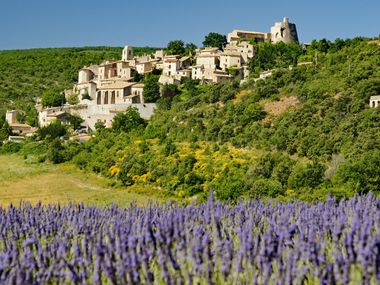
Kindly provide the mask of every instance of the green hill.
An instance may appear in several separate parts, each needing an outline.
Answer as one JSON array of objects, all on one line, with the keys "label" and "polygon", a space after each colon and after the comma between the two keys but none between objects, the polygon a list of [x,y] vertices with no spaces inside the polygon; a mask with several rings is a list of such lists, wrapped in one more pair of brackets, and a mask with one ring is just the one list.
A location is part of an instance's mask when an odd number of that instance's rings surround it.
[{"label": "green hill", "polygon": [[[212,189],[221,200],[234,200],[240,197],[255,196],[313,199],[320,199],[328,194],[340,197],[350,196],[357,192],[380,191],[380,109],[369,109],[369,96],[380,94],[380,48],[378,39],[355,38],[351,40],[315,41],[306,50],[281,44],[274,46],[258,45],[258,57],[250,63],[251,72],[256,75],[265,69],[273,69],[273,75],[264,80],[251,80],[241,85],[237,82],[215,85],[199,85],[197,81],[187,80],[177,88],[169,85],[167,94],[178,94],[158,100],[159,108],[148,125],[138,124],[126,132],[109,129],[98,130],[89,142],[82,144],[71,142],[63,144],[57,140],[33,141],[17,146],[3,145],[3,152],[18,151],[31,159],[46,160],[58,155],[60,161],[71,161],[83,169],[105,175],[124,185],[145,184],[164,189],[168,194],[183,197],[206,197]],[[74,51],[71,60],[54,60],[52,66],[63,66],[57,78],[55,68],[49,68],[52,74],[30,73],[21,81],[38,83],[33,92],[28,93],[15,74],[11,86],[16,86],[27,93],[9,91],[1,82],[0,96],[8,103],[13,100],[16,107],[37,95],[43,81],[50,86],[67,87],[75,80],[77,69],[94,61],[91,56],[101,60],[115,51],[92,53],[90,57],[81,51]],[[22,51],[15,51],[22,66]],[[14,71],[6,70],[10,78]]]}]

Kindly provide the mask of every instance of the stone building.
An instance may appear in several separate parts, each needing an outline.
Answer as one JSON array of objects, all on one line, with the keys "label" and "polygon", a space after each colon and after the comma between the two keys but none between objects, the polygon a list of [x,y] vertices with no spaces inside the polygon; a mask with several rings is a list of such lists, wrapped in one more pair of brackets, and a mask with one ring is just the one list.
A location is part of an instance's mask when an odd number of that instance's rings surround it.
[{"label": "stone building", "polygon": [[285,17],[282,22],[277,22],[271,29],[271,42],[274,43],[282,42],[286,43],[290,43],[294,42],[298,43],[298,36],[296,26],[295,24],[289,22],[289,18]]},{"label": "stone building", "polygon": [[252,41],[257,43],[266,42],[276,43],[281,42],[289,43],[294,42],[298,42],[298,36],[296,26],[295,24],[289,22],[289,18],[285,17],[282,22],[278,22],[272,27],[270,32],[261,32],[242,30],[237,29],[228,34],[227,39],[228,42],[233,45],[238,45],[242,41],[246,40],[247,41]]},{"label": "stone building", "polygon": [[23,136],[30,136],[34,134],[37,130],[37,128],[36,128],[24,123],[20,123],[17,118],[17,115],[21,112],[18,110],[11,110],[6,112],[6,120],[12,130],[13,133]]},{"label": "stone building", "polygon": [[266,42],[270,40],[270,33],[262,32],[251,31],[243,30],[239,30],[237,29],[228,34],[227,39],[228,43],[235,45],[241,40],[250,40],[258,43],[262,42]]},{"label": "stone building", "polygon": [[371,108],[376,108],[380,106],[380,95],[376,96],[371,96],[370,99],[370,104],[369,104]]},{"label": "stone building", "polygon": [[191,65],[191,57],[183,57],[176,55],[171,55],[169,56],[165,56],[162,61],[162,74],[159,79],[159,83],[164,84],[162,85],[169,84],[178,84],[181,82],[181,78],[185,77],[189,78],[191,75],[191,71],[189,68]]},{"label": "stone building", "polygon": [[[66,96],[78,95],[78,104],[52,108],[43,108],[39,105],[39,125],[43,127],[58,119],[62,121],[67,114],[76,115],[80,116],[84,121],[85,126],[94,129],[95,123],[99,120],[103,121],[107,126],[111,126],[112,119],[117,113],[125,111],[128,107],[133,106],[137,108],[143,118],[148,119],[151,117],[156,106],[155,104],[145,104],[143,95],[144,84],[132,82],[132,71],[144,74],[152,71],[156,64],[160,59],[147,56],[134,57],[132,47],[126,46],[122,52],[122,60],[114,61],[106,61],[99,65],[94,65],[82,68],[78,74],[78,83],[70,90],[65,92]],[[163,52],[157,54],[162,56]]]}]

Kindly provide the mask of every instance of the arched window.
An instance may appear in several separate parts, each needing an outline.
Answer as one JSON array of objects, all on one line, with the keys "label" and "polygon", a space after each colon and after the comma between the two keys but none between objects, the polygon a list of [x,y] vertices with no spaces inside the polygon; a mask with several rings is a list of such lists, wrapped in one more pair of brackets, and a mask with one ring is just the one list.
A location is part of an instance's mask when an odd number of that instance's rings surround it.
[{"label": "arched window", "polygon": [[101,91],[97,92],[97,104],[100,105],[101,103],[101,92],[99,92]]},{"label": "arched window", "polygon": [[112,91],[111,100],[111,104],[115,104],[115,91]]},{"label": "arched window", "polygon": [[108,104],[108,91],[105,92],[104,100],[104,104]]}]

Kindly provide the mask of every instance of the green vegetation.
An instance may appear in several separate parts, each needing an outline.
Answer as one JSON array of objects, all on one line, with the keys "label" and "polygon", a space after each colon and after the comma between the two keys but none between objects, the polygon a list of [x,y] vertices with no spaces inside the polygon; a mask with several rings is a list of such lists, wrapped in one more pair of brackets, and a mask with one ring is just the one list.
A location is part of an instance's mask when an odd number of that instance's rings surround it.
[{"label": "green vegetation", "polygon": [[223,48],[227,43],[227,37],[218,33],[212,32],[210,32],[205,38],[203,42],[203,46],[206,47],[216,47],[220,49],[224,49]]},{"label": "green vegetation", "polygon": [[[377,42],[369,39],[358,38],[331,43],[324,40],[314,43],[304,51],[299,46],[280,44],[274,45],[258,44],[258,57],[251,61],[250,65],[253,75],[265,69],[273,69],[273,75],[264,80],[250,80],[242,85],[236,82],[213,85],[199,85],[199,81],[185,79],[179,87],[167,86],[162,91],[163,97],[157,101],[158,108],[153,118],[146,124],[132,108],[117,118],[112,129],[106,129],[99,124],[93,138],[85,143],[54,141],[55,131],[51,130],[50,139],[39,143],[37,137],[19,145],[4,144],[2,152],[18,152],[39,161],[50,160],[54,162],[71,161],[81,169],[101,174],[115,183],[157,188],[172,196],[205,198],[212,189],[220,200],[235,200],[241,197],[262,197],[300,198],[305,200],[322,199],[328,194],[346,198],[357,192],[380,191],[380,154],[378,148],[380,137],[380,109],[369,109],[368,104],[369,96],[380,94],[380,47]],[[279,112],[268,107],[278,105],[292,97],[294,103]],[[152,94],[158,94],[152,79]],[[156,101],[157,97],[148,101]]]},{"label": "green vegetation", "polygon": [[169,42],[166,48],[166,51],[168,55],[194,55],[197,48],[197,46],[196,45],[192,43],[187,43],[185,46],[185,43],[181,40],[174,40]]},{"label": "green vegetation", "polygon": [[160,87],[158,81],[160,76],[152,74],[147,74],[144,79],[144,84],[145,84],[143,92],[144,101],[147,103],[153,103],[157,101],[160,97]]},{"label": "green vegetation", "polygon": [[23,161],[22,157],[14,155],[0,155],[0,207],[6,207],[11,203],[18,206],[22,200],[35,204],[41,201],[45,204],[52,203],[68,204],[74,202],[82,202],[88,205],[106,206],[115,203],[121,206],[134,202],[140,205],[147,204],[149,200],[158,201],[162,200],[163,194],[158,190],[143,186],[137,186],[127,189],[118,185],[110,184],[109,180],[90,173],[85,173],[68,164],[53,165],[36,163],[29,158]]},{"label": "green vegetation", "polygon": [[65,95],[61,92],[57,90],[49,89],[43,93],[41,100],[43,107],[54,107],[61,106],[66,102],[65,97]]}]

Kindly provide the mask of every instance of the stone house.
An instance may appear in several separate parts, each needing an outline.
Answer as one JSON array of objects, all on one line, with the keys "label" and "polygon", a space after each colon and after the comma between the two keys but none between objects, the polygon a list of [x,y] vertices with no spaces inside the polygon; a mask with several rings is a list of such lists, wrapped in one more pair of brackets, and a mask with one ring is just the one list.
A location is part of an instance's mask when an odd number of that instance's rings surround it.
[{"label": "stone house", "polygon": [[30,136],[34,134],[37,130],[37,128],[35,128],[29,125],[24,123],[20,123],[17,118],[18,113],[21,111],[17,110],[6,111],[6,120],[12,130],[13,133],[18,134],[24,136]]},{"label": "stone house", "polygon": [[237,29],[232,31],[232,32],[228,34],[227,39],[228,43],[235,45],[237,45],[240,40],[244,40],[245,39],[254,41],[258,43],[262,42],[266,42],[270,41],[270,33],[242,30]]},{"label": "stone house", "polygon": [[376,108],[380,106],[380,95],[376,96],[371,96],[370,99],[370,104],[369,102],[370,108]]}]

